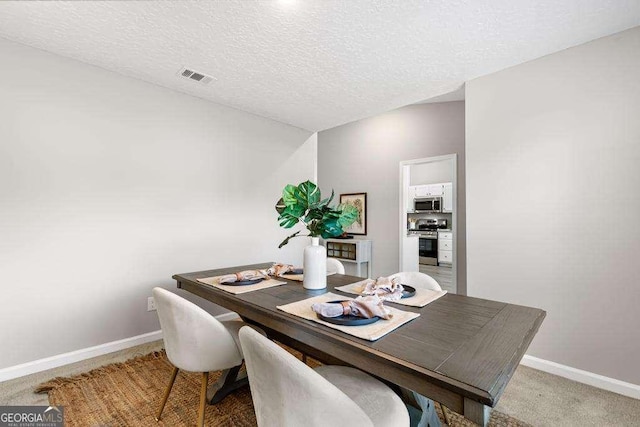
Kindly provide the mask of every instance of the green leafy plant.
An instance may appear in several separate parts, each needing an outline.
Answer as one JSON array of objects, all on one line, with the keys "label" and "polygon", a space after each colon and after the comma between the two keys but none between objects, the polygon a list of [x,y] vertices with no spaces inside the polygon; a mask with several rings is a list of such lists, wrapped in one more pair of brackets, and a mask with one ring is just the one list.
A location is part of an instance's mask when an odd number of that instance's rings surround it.
[{"label": "green leafy plant", "polygon": [[310,181],[305,181],[297,186],[289,184],[283,190],[282,197],[276,204],[275,208],[279,215],[278,220],[281,227],[286,228],[291,228],[299,222],[303,223],[309,231],[309,235],[300,235],[300,231],[295,232],[282,241],[279,246],[280,249],[294,237],[307,236],[328,238],[342,235],[344,229],[354,223],[358,218],[358,211],[353,205],[341,204],[335,207],[329,206],[334,197],[333,190],[331,196],[325,199],[321,199],[321,192],[318,186]]}]

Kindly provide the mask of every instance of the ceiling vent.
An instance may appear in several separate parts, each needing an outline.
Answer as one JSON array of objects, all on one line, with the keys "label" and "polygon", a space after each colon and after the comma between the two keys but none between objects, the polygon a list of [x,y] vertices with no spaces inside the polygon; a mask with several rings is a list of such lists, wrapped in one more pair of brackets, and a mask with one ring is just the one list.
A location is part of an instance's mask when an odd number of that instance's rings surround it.
[{"label": "ceiling vent", "polygon": [[214,80],[214,77],[205,74],[200,72],[195,71],[191,69],[186,68],[182,68],[178,73],[181,77],[195,81],[205,85],[208,84]]}]

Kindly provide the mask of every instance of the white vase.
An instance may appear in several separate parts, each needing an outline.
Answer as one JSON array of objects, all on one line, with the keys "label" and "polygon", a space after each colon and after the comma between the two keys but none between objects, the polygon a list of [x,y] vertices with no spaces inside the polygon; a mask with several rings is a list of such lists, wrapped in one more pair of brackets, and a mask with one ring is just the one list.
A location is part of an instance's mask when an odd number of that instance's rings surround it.
[{"label": "white vase", "polygon": [[319,245],[319,237],[312,237],[311,240],[312,241],[311,245],[304,248],[303,273],[303,287],[307,289],[314,290],[322,289],[326,288],[327,277],[326,270],[326,247]]}]

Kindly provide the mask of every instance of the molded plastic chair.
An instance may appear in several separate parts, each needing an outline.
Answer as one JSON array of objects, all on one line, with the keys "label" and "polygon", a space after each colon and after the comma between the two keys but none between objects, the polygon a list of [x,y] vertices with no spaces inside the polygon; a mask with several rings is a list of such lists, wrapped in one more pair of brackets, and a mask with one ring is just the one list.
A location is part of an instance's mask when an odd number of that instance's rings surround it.
[{"label": "molded plastic chair", "polygon": [[164,408],[177,375],[180,369],[193,372],[202,372],[202,377],[198,425],[203,426],[209,371],[229,370],[223,374],[224,384],[212,400],[212,404],[219,401],[230,392],[247,383],[246,379],[234,383],[243,361],[238,335],[239,329],[246,324],[239,320],[234,320],[221,322],[195,304],[167,290],[156,287],[153,292],[162,331],[167,357],[174,366],[172,376],[163,398],[156,420],[160,420]]},{"label": "molded plastic chair", "polygon": [[327,258],[326,262],[326,266],[327,272],[339,274],[345,274],[345,268],[343,264],[338,260],[333,258]]},{"label": "molded plastic chair", "polygon": [[428,275],[420,272],[412,272],[400,272],[389,276],[390,279],[395,278],[399,278],[402,284],[406,284],[415,288],[428,289],[438,291],[442,291],[441,287],[435,279]]},{"label": "molded plastic chair", "polygon": [[322,366],[314,370],[277,345],[250,328],[242,327],[239,334],[246,360],[247,369],[258,425],[262,427],[276,427],[375,426],[379,427],[390,426],[396,427],[409,426],[410,421],[407,408],[396,394],[382,382],[356,369],[340,366]]}]

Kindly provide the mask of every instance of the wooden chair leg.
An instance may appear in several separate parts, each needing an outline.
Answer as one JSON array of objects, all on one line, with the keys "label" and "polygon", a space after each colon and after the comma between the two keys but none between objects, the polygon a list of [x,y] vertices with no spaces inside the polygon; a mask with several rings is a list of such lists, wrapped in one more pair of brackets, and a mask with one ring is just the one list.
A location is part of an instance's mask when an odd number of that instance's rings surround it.
[{"label": "wooden chair leg", "polygon": [[446,411],[445,406],[439,403],[445,422],[445,423],[448,427],[450,424],[450,422],[447,410]]},{"label": "wooden chair leg", "polygon": [[208,382],[209,373],[205,372],[202,376],[202,380],[200,398],[199,415],[198,422],[198,426],[203,427],[204,425],[204,419],[206,402],[206,398]]},{"label": "wooden chair leg", "polygon": [[167,401],[173,385],[175,381],[177,375],[179,371],[179,368],[175,367],[174,367],[170,381],[167,387],[156,419],[156,421],[160,421],[163,410]]}]

